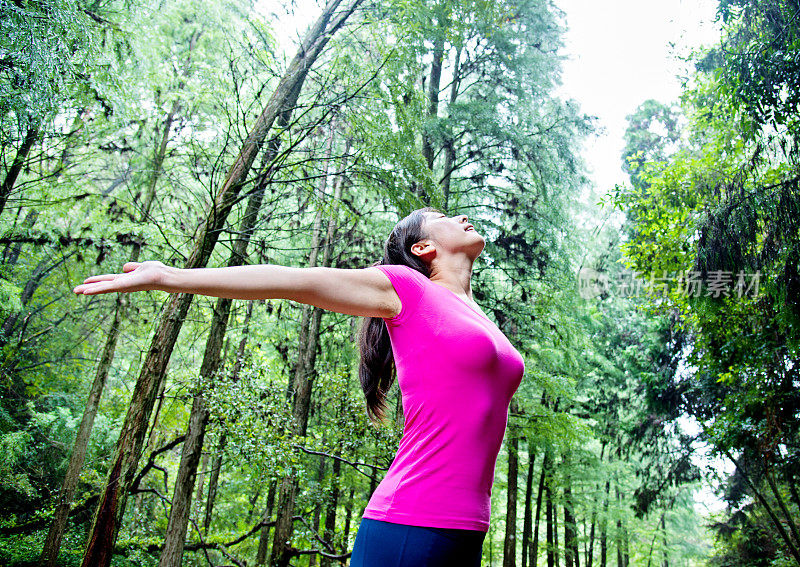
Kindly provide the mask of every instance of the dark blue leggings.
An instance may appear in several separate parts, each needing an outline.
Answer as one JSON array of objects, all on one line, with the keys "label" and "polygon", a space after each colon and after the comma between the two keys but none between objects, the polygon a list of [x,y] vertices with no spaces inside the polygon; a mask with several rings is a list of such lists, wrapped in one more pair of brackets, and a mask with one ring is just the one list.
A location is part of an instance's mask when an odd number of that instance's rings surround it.
[{"label": "dark blue leggings", "polygon": [[436,528],[409,526],[364,518],[361,522],[355,541],[350,563],[350,567],[480,567],[482,544],[485,536],[484,532],[471,530]]}]

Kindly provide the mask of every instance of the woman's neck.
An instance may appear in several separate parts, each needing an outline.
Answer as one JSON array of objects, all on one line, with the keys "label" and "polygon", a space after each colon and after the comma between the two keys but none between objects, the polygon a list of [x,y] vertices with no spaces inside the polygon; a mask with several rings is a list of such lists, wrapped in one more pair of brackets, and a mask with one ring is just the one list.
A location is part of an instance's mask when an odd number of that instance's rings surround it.
[{"label": "woman's neck", "polygon": [[430,279],[440,285],[446,287],[458,295],[466,297],[472,301],[471,275],[474,261],[465,255],[450,255],[448,256],[434,259],[430,267]]}]

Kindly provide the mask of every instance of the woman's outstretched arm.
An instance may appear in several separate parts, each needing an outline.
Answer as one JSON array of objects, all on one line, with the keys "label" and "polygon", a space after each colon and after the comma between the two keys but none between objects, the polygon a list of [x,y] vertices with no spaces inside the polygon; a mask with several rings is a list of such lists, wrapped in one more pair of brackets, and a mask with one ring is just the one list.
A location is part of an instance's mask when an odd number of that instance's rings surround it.
[{"label": "woman's outstretched arm", "polygon": [[160,290],[172,293],[188,293],[236,299],[287,299],[346,314],[371,317],[391,317],[399,313],[401,306],[400,300],[387,276],[376,268],[342,269],[321,267],[299,268],[274,265],[258,265],[218,268],[183,269],[168,267],[157,261],[139,263],[130,262],[123,266],[123,273],[91,276],[73,290],[76,294],[91,295],[104,293]]}]

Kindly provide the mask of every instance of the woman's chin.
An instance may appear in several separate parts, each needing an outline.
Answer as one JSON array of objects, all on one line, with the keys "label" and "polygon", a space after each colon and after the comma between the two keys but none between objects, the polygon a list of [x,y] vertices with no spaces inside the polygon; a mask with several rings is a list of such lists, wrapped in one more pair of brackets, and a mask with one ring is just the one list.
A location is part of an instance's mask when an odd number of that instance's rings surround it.
[{"label": "woman's chin", "polygon": [[485,240],[480,236],[480,241],[475,243],[474,245],[470,247],[471,256],[475,259],[481,254],[485,247]]}]

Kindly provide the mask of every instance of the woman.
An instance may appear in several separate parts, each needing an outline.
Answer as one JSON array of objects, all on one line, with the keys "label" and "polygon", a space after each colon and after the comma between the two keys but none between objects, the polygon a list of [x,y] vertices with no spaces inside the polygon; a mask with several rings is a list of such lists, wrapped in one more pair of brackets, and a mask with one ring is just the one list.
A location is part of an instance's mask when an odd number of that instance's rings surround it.
[{"label": "woman", "polygon": [[520,382],[524,368],[522,357],[472,299],[471,276],[473,264],[486,243],[464,215],[449,217],[433,209],[419,209],[398,222],[388,238],[382,263],[365,269],[293,268],[269,265],[187,270],[169,268],[158,262],[130,263],[123,267],[124,273],[92,276],[74,290],[85,295],[153,289],[241,299],[285,298],[338,312],[368,317],[362,329],[360,376],[370,416],[378,419],[384,410],[386,393],[392,382],[394,365],[401,390],[405,422],[403,435],[394,462],[367,504],[351,557],[351,567],[479,567],[483,540],[489,527],[491,486],[497,457],[504,434],[509,403]]}]

